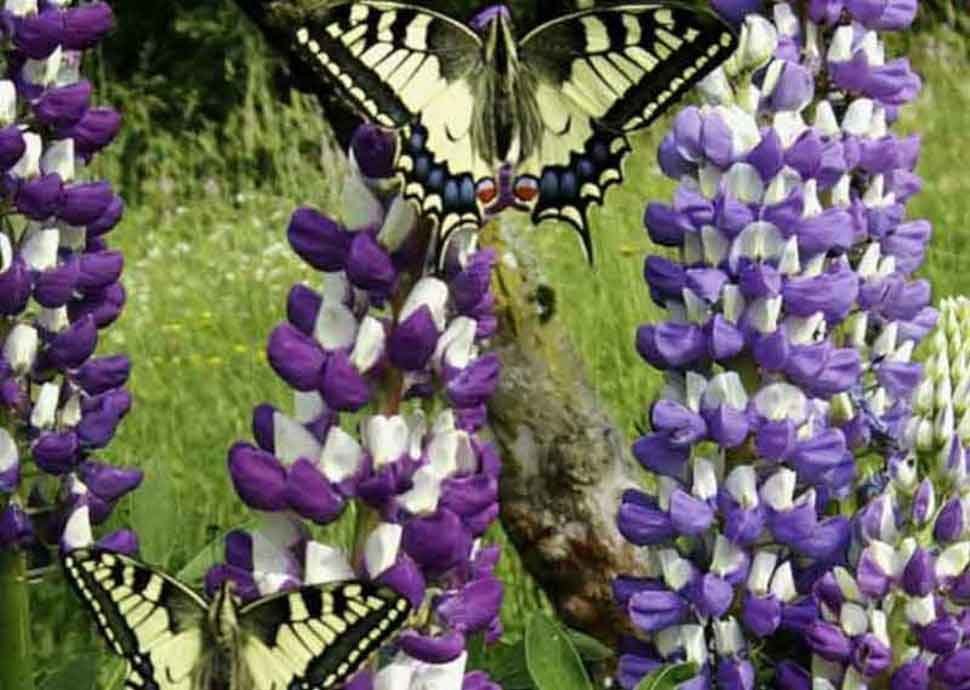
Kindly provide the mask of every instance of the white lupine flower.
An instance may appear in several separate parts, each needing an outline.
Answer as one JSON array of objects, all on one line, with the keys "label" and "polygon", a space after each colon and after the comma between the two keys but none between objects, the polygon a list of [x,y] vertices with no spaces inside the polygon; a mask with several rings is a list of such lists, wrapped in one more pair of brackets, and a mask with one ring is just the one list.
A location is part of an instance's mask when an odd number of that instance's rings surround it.
[{"label": "white lupine flower", "polygon": [[399,321],[403,322],[423,306],[427,306],[439,332],[445,331],[447,318],[447,305],[449,297],[448,285],[438,278],[427,277],[421,279],[410,292],[402,308]]},{"label": "white lupine flower", "polygon": [[278,412],[273,413],[274,454],[281,462],[288,465],[301,458],[313,461],[321,454],[321,447],[315,436],[308,431],[304,426],[288,416]]},{"label": "white lupine flower", "polygon": [[829,46],[826,57],[829,62],[845,62],[851,59],[853,55],[854,30],[852,26],[846,25],[837,28],[834,33]]},{"label": "white lupine flower", "polygon": [[733,164],[723,176],[723,183],[726,189],[734,198],[745,203],[759,203],[764,195],[764,184],[756,168],[748,163],[739,162]]},{"label": "white lupine flower", "polygon": [[842,127],[843,131],[847,134],[858,136],[863,136],[868,132],[871,125],[874,109],[874,104],[870,99],[862,98],[852,100],[843,118]]},{"label": "white lupine flower", "polygon": [[792,146],[801,135],[805,132],[808,127],[803,118],[800,112],[792,111],[782,111],[775,114],[772,122],[772,126],[782,142],[783,146],[788,147]]},{"label": "white lupine flower", "polygon": [[5,9],[15,16],[25,16],[29,14],[37,13],[38,9],[37,0],[6,0],[5,5]]},{"label": "white lupine flower", "polygon": [[754,260],[770,261],[779,258],[785,247],[786,241],[777,227],[771,223],[764,221],[755,221],[746,226],[735,239],[732,245],[729,259],[732,270],[737,270],[742,258]]},{"label": "white lupine flower", "polygon": [[69,316],[65,305],[54,309],[44,308],[38,311],[38,315],[36,320],[38,325],[45,330],[53,333],[57,333],[66,329],[70,324]]},{"label": "white lupine flower", "polygon": [[383,324],[372,316],[367,316],[361,321],[354,346],[350,356],[350,361],[360,373],[368,372],[378,363],[384,354],[386,343],[386,334]]},{"label": "white lupine flower", "polygon": [[676,591],[680,589],[689,582],[692,575],[692,571],[690,562],[683,558],[673,549],[661,549],[657,553],[664,582],[671,590]]},{"label": "white lupine flower", "polygon": [[0,126],[7,126],[15,121],[17,113],[17,103],[16,88],[13,82],[9,80],[0,80]]},{"label": "white lupine flower", "polygon": [[705,265],[716,266],[726,259],[731,247],[731,242],[727,237],[713,226],[704,226],[701,231],[701,240]]},{"label": "white lupine flower", "polygon": [[75,179],[75,156],[73,139],[61,139],[51,143],[44,152],[40,162],[40,168],[46,174],[57,173],[65,183]]},{"label": "white lupine flower", "polygon": [[776,569],[771,581],[770,590],[773,595],[782,602],[790,602],[798,597],[798,591],[796,587],[790,561],[786,561]]},{"label": "white lupine flower", "polygon": [[41,229],[36,227],[28,231],[21,247],[21,255],[30,267],[39,271],[45,271],[57,266],[57,254],[60,242],[60,231],[56,228],[49,228]]},{"label": "white lupine flower", "polygon": [[344,303],[332,302],[324,302],[318,313],[314,329],[314,336],[318,343],[326,350],[337,350],[351,347],[355,342],[359,326],[357,319],[351,310]]},{"label": "white lupine flower", "polygon": [[356,575],[350,563],[347,553],[342,549],[310,540],[306,545],[303,581],[307,584],[323,584],[354,579]]},{"label": "white lupine flower", "polygon": [[388,210],[381,229],[378,234],[377,238],[380,244],[392,253],[398,250],[411,234],[417,219],[417,215],[414,205],[399,194],[393,200]]},{"label": "white lupine flower", "polygon": [[90,518],[90,510],[88,504],[82,500],[79,504],[70,514],[65,525],[61,538],[61,545],[66,551],[90,546],[94,541]]},{"label": "white lupine flower", "polygon": [[456,660],[442,664],[430,664],[416,660],[402,653],[396,656],[390,664],[375,675],[374,682],[374,690],[461,690],[467,663],[467,653],[463,652]]},{"label": "white lupine flower", "polygon": [[362,439],[374,462],[375,468],[380,468],[395,461],[407,453],[409,446],[409,428],[403,417],[399,416],[386,417],[382,415],[375,415],[367,419],[363,424]]},{"label": "white lupine flower", "polygon": [[727,125],[731,133],[733,157],[739,158],[751,151],[761,140],[761,135],[757,122],[750,113],[737,106],[717,106],[712,109]]},{"label": "white lupine flower", "polygon": [[425,465],[418,469],[412,477],[412,486],[409,490],[398,496],[398,503],[413,515],[427,515],[433,513],[437,508],[441,493],[441,478],[435,468],[430,465]]},{"label": "white lupine flower", "polygon": [[776,511],[782,511],[789,510],[794,504],[794,494],[797,481],[797,474],[793,471],[786,468],[781,468],[765,481],[761,488],[760,493],[766,504]]},{"label": "white lupine flower", "polygon": [[771,579],[778,561],[778,555],[771,551],[760,550],[754,556],[747,580],[747,587],[751,592],[762,596],[766,594],[769,590]]},{"label": "white lupine flower", "polygon": [[438,340],[433,358],[440,365],[447,365],[459,369],[464,369],[477,356],[477,348],[475,341],[477,330],[477,322],[470,318],[462,316],[452,320],[447,329]]},{"label": "white lupine flower", "polygon": [[377,578],[393,566],[397,560],[403,534],[403,527],[397,524],[389,523],[381,523],[371,533],[366,540],[364,548],[364,563],[367,571],[371,578]]},{"label": "white lupine flower", "polygon": [[724,65],[725,71],[730,75],[744,71],[757,69],[767,62],[775,52],[778,42],[778,32],[774,25],[764,17],[756,14],[747,14],[741,29],[738,48],[735,53]]},{"label": "white lupine flower", "polygon": [[13,249],[10,240],[6,234],[0,234],[0,274],[4,273],[9,270],[14,258]]},{"label": "white lupine flower", "polygon": [[352,230],[363,230],[376,227],[384,221],[384,209],[380,202],[360,175],[350,172],[345,178],[342,193],[343,220],[346,227]]},{"label": "white lupine flower", "polygon": [[732,102],[734,97],[734,93],[725,73],[723,67],[719,68],[711,72],[703,79],[698,83],[697,88],[702,97],[709,102],[716,104],[728,104]]},{"label": "white lupine flower", "polygon": [[733,371],[728,371],[717,375],[712,378],[705,389],[701,404],[703,408],[716,407],[723,404],[742,411],[748,404],[748,397],[739,375]]},{"label": "white lupine flower", "polygon": [[3,348],[3,357],[17,375],[22,375],[32,368],[36,359],[39,346],[39,336],[37,330],[31,326],[22,323],[14,326],[5,340]]},{"label": "white lupine flower", "polygon": [[316,391],[305,392],[297,391],[294,394],[294,418],[301,423],[309,423],[319,418],[326,410],[325,403],[320,393]]},{"label": "white lupine flower", "polygon": [[760,298],[751,303],[746,312],[749,324],[760,333],[765,334],[774,333],[778,328],[778,319],[780,315],[783,304],[783,299],[780,295],[772,298]]}]

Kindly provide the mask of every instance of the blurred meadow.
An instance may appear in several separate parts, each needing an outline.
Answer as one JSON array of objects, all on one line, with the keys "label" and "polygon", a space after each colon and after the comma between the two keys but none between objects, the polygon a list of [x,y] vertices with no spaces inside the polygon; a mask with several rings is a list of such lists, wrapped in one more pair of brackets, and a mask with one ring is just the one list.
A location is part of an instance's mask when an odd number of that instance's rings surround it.
[{"label": "blurred meadow", "polygon": [[[111,238],[125,252],[129,302],[122,318],[101,341],[103,353],[126,352],[134,363],[131,386],[136,405],[105,455],[113,462],[141,467],[147,477],[112,519],[115,525],[130,525],[140,533],[144,559],[179,573],[208,545],[249,518],[233,493],[225,469],[226,451],[235,440],[248,437],[251,407],[265,400],[287,409],[289,397],[266,363],[263,344],[273,325],[284,317],[286,294],[294,281],[314,279],[287,247],[285,232],[290,212],[304,203],[336,212],[343,162],[313,99],[280,88],[267,47],[229,2],[172,3],[184,10],[168,11],[169,3],[114,2],[122,27],[88,69],[98,83],[99,101],[119,107],[126,117],[122,136],[98,161],[95,173],[113,181],[129,204],[124,222]],[[526,233],[541,257],[543,279],[557,294],[557,318],[563,319],[586,363],[587,373],[624,430],[630,435],[657,389],[659,377],[638,359],[632,344],[636,325],[658,316],[641,279],[642,259],[651,247],[640,221],[647,200],[668,200],[674,184],[661,177],[654,162],[655,146],[668,123],[662,122],[638,139],[626,167],[626,184],[609,192],[606,206],[592,212],[597,264],[587,268],[571,230],[549,224],[533,230],[522,216],[503,219]],[[970,44],[956,31],[939,26],[905,38],[896,48],[907,51],[926,84],[919,105],[903,113],[904,131],[921,133],[925,143],[919,169],[927,184],[911,208],[934,224],[933,248],[922,274],[933,282],[936,298],[970,291],[970,114]],[[93,668],[116,669],[114,662],[101,663],[93,628],[56,575],[32,589],[39,687],[88,688],[64,679],[94,678]],[[508,635],[521,633],[522,609],[538,606],[540,599],[510,552],[506,562]]]}]

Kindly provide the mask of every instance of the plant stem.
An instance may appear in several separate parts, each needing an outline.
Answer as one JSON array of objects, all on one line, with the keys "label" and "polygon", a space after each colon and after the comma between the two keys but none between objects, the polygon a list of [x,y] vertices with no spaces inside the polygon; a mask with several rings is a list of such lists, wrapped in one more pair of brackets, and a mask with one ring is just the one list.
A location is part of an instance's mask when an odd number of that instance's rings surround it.
[{"label": "plant stem", "polygon": [[29,631],[29,587],[26,576],[26,555],[18,551],[0,550],[0,649],[2,653],[3,661],[0,665],[0,690],[34,690],[33,670]]}]

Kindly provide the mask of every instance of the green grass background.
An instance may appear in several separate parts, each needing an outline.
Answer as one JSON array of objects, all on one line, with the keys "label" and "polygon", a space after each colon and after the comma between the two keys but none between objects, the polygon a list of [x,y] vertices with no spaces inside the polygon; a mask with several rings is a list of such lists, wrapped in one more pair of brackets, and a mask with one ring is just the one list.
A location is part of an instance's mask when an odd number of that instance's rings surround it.
[{"label": "green grass background", "polygon": [[[290,397],[266,364],[262,346],[269,331],[284,315],[285,295],[294,281],[316,279],[288,250],[284,231],[290,212],[303,203],[336,210],[342,161],[327,143],[326,128],[312,102],[295,94],[282,104],[273,86],[272,65],[257,35],[236,20],[233,49],[207,64],[236,96],[231,107],[210,119],[197,93],[178,91],[160,73],[118,83],[105,78],[112,70],[109,60],[95,61],[101,72],[99,101],[120,106],[126,117],[125,135],[96,163],[95,173],[115,181],[130,204],[124,221],[110,239],[125,251],[129,303],[121,320],[101,340],[102,353],[128,352],[134,363],[131,385],[136,404],[104,459],[141,468],[147,473],[143,487],[125,501],[114,520],[117,525],[129,524],[142,535],[144,558],[176,572],[211,541],[247,519],[247,509],[234,497],[225,470],[226,450],[235,440],[248,437],[250,408],[263,400],[288,408]],[[627,183],[609,193],[607,205],[592,212],[598,266],[590,271],[569,229],[548,225],[533,230],[516,218],[542,255],[546,282],[558,292],[558,317],[564,320],[605,403],[629,433],[657,390],[658,376],[638,360],[631,343],[636,325],[657,316],[641,280],[642,258],[651,248],[640,221],[646,200],[667,200],[674,185],[659,175],[653,157],[662,123],[639,139],[626,169]],[[936,297],[970,292],[970,183],[966,173],[970,147],[970,60],[961,37],[939,29],[900,42],[926,81],[921,101],[904,112],[901,130],[921,132],[925,144],[919,168],[927,186],[911,205],[911,216],[931,218],[936,231],[924,275],[933,281]],[[116,669],[95,643],[91,626],[59,578],[53,577],[32,588],[37,675],[43,687],[78,687],[66,681],[91,675],[84,670],[100,666],[102,679]],[[506,618],[510,636],[520,635],[524,612],[541,601],[511,552],[503,565],[508,587]],[[177,110],[184,115],[177,126],[162,126],[159,119]],[[227,29],[203,24],[185,29],[203,36]]]}]

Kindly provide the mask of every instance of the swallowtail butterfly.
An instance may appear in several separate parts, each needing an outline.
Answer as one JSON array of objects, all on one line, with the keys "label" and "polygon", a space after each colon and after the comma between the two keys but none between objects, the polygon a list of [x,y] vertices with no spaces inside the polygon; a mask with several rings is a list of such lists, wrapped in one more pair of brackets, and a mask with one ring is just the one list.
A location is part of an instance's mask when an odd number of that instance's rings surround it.
[{"label": "swallowtail butterfly", "polygon": [[64,566],[68,580],[92,614],[112,650],[129,662],[125,690],[328,690],[340,688],[409,619],[410,602],[388,589],[360,581],[307,587],[240,605],[227,583],[210,602],[174,578],[130,557],[95,549],[79,549],[64,555]]},{"label": "swallowtail butterfly", "polygon": [[438,221],[442,239],[459,227],[478,224],[507,206],[530,212],[534,222],[559,218],[578,229],[588,256],[591,248],[586,216],[589,204],[602,201],[607,187],[622,180],[621,163],[630,150],[628,133],[646,127],[696,83],[731,55],[737,44],[732,29],[713,14],[681,6],[634,2],[572,13],[541,25],[516,39],[507,7],[499,4],[484,10],[467,26],[444,15],[407,4],[383,0],[334,3],[311,12],[292,32],[293,49],[303,62],[366,120],[398,131],[400,143],[396,167],[404,182],[404,193]]}]

